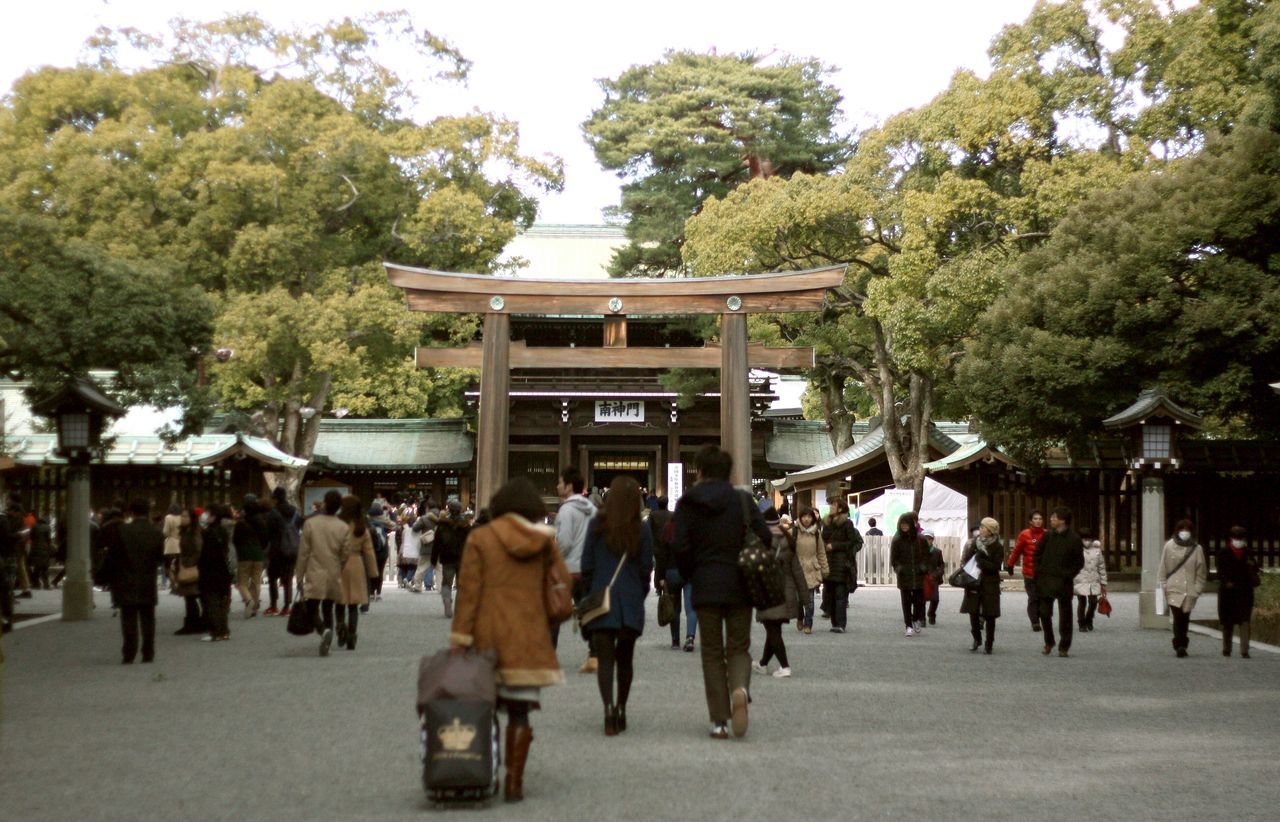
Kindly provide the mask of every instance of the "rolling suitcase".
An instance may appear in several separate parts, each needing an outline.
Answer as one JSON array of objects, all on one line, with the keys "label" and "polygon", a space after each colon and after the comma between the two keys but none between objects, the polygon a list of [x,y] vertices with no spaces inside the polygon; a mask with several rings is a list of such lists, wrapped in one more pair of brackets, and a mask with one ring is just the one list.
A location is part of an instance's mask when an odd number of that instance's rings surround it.
[{"label": "rolling suitcase", "polygon": [[443,651],[420,661],[417,707],[420,719],[420,748],[423,787],[432,802],[437,804],[486,802],[498,793],[500,758],[500,733],[496,709],[496,654],[491,651],[481,652],[469,651],[455,656]]}]

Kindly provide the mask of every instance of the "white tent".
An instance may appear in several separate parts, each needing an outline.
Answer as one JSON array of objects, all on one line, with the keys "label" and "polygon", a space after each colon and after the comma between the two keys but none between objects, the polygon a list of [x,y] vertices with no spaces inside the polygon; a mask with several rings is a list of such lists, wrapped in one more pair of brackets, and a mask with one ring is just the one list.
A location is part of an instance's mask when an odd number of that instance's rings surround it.
[{"label": "white tent", "polygon": [[[919,520],[922,528],[932,530],[937,537],[957,537],[963,539],[968,536],[968,505],[966,496],[929,477],[925,477],[923,498]],[[881,531],[888,535],[893,534],[900,507],[891,498],[899,495],[892,491],[869,500],[852,512],[856,526],[863,534],[868,528],[868,518],[876,518]],[[905,507],[909,511],[910,503],[909,499]],[[887,510],[892,520],[887,520]]]}]

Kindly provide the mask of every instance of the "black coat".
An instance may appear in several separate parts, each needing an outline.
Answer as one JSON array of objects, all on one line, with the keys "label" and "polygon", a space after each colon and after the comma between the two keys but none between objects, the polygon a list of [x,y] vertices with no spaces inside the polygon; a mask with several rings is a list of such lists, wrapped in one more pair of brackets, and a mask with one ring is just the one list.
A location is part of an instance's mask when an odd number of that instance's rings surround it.
[{"label": "black coat", "polygon": [[1034,564],[1037,596],[1045,600],[1074,594],[1074,578],[1084,566],[1083,539],[1069,528],[1060,532],[1052,529],[1046,531],[1036,550]]},{"label": "black coat", "polygon": [[827,580],[847,584],[852,590],[856,571],[856,556],[863,546],[862,536],[853,525],[846,514],[835,518],[827,517],[823,523],[823,541],[828,544],[827,557],[829,574]]},{"label": "black coat", "polygon": [[1218,550],[1216,557],[1217,571],[1220,584],[1218,599],[1218,608],[1219,620],[1223,625],[1235,625],[1250,621],[1254,603],[1254,591],[1252,580],[1257,568],[1256,560],[1247,547],[1241,559],[1237,559],[1229,546]]},{"label": "black coat", "polygon": [[162,532],[143,518],[138,518],[113,530],[101,573],[102,579],[112,590],[113,602],[120,606],[153,606],[158,603],[157,588],[157,571],[164,560]]},{"label": "black coat", "polygon": [[471,529],[459,519],[449,516],[444,516],[437,523],[430,553],[430,561],[432,565],[438,564],[459,566],[465,545]]},{"label": "black coat", "polygon": [[662,581],[666,579],[668,570],[675,570],[675,561],[670,541],[663,537],[672,518],[672,513],[664,508],[651,511],[648,521],[648,526],[653,540],[655,565],[654,572],[655,580]]},{"label": "black coat", "polygon": [[227,530],[220,524],[215,524],[203,530],[202,547],[198,563],[199,574],[198,587],[202,595],[228,595],[233,580],[228,564],[228,549]]},{"label": "black coat", "polygon": [[738,567],[738,557],[743,545],[744,525],[748,524],[766,546],[772,544],[772,535],[757,506],[725,480],[707,480],[697,484],[680,498],[674,515],[675,529],[673,549],[682,578],[693,585],[692,602],[695,608],[706,606],[750,606],[750,600]]},{"label": "black coat", "polygon": [[976,552],[979,571],[979,582],[977,586],[966,589],[961,608],[961,613],[976,614],[985,617],[995,618],[1000,616],[1000,576],[1005,554],[1005,548],[1002,542],[998,539],[984,551],[978,551],[977,539],[972,539],[966,544],[960,563],[962,568]]},{"label": "black coat", "polygon": [[760,622],[771,621],[788,622],[792,619],[799,619],[802,615],[800,604],[800,593],[808,591],[802,566],[790,539],[779,530],[774,534],[773,543],[776,557],[783,574],[785,590],[784,602],[772,608],[757,611],[756,619]]},{"label": "black coat", "polygon": [[901,590],[915,590],[924,588],[925,578],[928,572],[929,548],[927,541],[913,529],[910,533],[904,534],[900,531],[895,533],[891,544],[890,555],[890,564],[897,577],[897,587]]}]

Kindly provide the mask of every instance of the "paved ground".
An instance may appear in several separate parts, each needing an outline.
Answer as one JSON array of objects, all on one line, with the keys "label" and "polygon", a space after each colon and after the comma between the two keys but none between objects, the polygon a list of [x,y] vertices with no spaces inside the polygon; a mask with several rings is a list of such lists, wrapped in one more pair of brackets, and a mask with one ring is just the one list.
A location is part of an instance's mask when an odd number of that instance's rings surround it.
[{"label": "paved ground", "polygon": [[[612,740],[602,737],[594,678],[570,674],[567,686],[547,690],[526,778],[526,803],[487,810],[493,817],[530,819],[1045,818],[1274,819],[1280,791],[1275,762],[1280,754],[1280,655],[1258,651],[1252,660],[1222,659],[1216,639],[1194,636],[1189,659],[1174,658],[1167,634],[1136,629],[1136,595],[1117,595],[1115,615],[1078,640],[1071,659],[1043,658],[1021,612],[1022,594],[1006,595],[994,656],[971,655],[956,592],[945,590],[940,624],[914,640],[902,637],[896,590],[864,588],[854,595],[849,635],[785,633],[796,675],[791,680],[754,679],[750,734],[742,742],[709,740],[697,655],[669,651],[667,631],[652,623],[640,645],[627,734]],[[5,820],[104,819],[412,819],[429,811],[419,784],[414,694],[417,657],[442,646],[448,629],[437,597],[392,591],[361,624],[359,650],[318,658],[315,641],[288,636],[282,619],[232,620],[233,641],[211,645],[171,634],[180,622],[180,601],[163,595],[156,664],[120,666],[116,623],[101,595],[97,618],[87,623],[45,622],[5,636],[4,720],[0,730],[0,799]],[[560,650],[566,667],[579,665],[583,648],[573,636]],[[23,606],[30,611],[54,611],[54,601]]]}]

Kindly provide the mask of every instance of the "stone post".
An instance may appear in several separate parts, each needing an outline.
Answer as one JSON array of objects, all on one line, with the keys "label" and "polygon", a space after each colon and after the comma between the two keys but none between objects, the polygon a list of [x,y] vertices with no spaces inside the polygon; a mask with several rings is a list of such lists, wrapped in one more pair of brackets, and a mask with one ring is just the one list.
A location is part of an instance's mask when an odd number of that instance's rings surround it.
[{"label": "stone post", "polygon": [[1159,476],[1147,476],[1141,480],[1141,582],[1139,622],[1141,628],[1170,630],[1169,615],[1156,615],[1155,610],[1155,597],[1157,570],[1161,557],[1164,540],[1165,518],[1164,479]]},{"label": "stone post", "polygon": [[62,620],[67,621],[89,620],[92,616],[93,602],[92,583],[90,572],[89,518],[90,514],[90,471],[88,465],[73,465],[68,467],[65,474],[67,483],[66,573],[62,588]]}]

